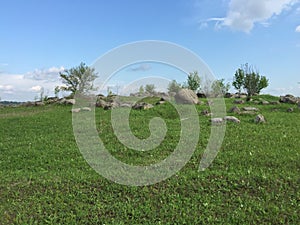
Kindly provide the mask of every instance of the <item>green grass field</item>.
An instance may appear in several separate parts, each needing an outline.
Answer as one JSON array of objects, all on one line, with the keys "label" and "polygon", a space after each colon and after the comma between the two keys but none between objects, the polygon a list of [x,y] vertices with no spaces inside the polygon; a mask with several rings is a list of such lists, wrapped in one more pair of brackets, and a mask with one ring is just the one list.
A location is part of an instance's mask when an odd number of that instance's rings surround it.
[{"label": "green grass field", "polygon": [[[175,175],[164,181],[151,186],[135,187],[120,185],[106,179],[95,172],[83,158],[76,144],[73,132],[71,106],[48,105],[39,107],[0,108],[0,224],[207,224],[299,224],[300,218],[300,110],[294,106],[286,104],[280,105],[256,105],[268,122],[264,124],[253,123],[254,115],[235,115],[241,120],[240,124],[227,123],[225,138],[220,151],[211,166],[203,172],[198,171],[199,162],[206,146],[210,131],[209,117],[200,115],[201,110],[210,109],[205,105],[198,106],[201,133],[197,149],[188,164]],[[170,154],[178,142],[180,134],[180,124],[175,109],[168,103],[149,110],[131,112],[131,130],[140,138],[146,138],[149,134],[148,121],[155,116],[163,117],[168,127],[166,138],[159,147],[149,152],[138,152],[124,147],[114,135],[110,122],[110,111],[96,109],[97,129],[105,145],[116,158],[133,165],[142,165],[157,162]],[[233,99],[225,99],[228,110],[233,106]],[[296,108],[293,113],[286,112],[291,106]],[[259,96],[268,100],[275,99],[270,96]]]}]

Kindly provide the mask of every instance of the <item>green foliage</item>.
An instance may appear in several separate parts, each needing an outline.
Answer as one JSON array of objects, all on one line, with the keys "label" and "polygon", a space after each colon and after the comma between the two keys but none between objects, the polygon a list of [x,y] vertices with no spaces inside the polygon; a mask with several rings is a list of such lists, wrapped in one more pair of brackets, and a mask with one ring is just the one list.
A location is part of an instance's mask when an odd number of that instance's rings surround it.
[{"label": "green foliage", "polygon": [[265,76],[261,76],[258,71],[254,71],[253,66],[249,66],[247,63],[243,65],[236,71],[233,83],[233,85],[239,92],[240,93],[241,92],[241,88],[244,88],[247,92],[248,96],[252,96],[255,94],[259,94],[261,90],[265,88],[269,85],[269,81]]},{"label": "green foliage", "polygon": [[63,72],[60,72],[60,76],[63,84],[65,85],[63,86],[56,86],[55,90],[56,95],[59,91],[64,91],[71,92],[71,96],[75,94],[75,92],[82,93],[86,93],[89,91],[94,90],[93,83],[94,81],[97,77],[97,73],[96,73],[94,68],[91,68],[87,66],[83,63],[82,63],[77,67],[66,70],[62,73]]},{"label": "green foliage", "polygon": [[245,73],[244,72],[240,67],[236,72],[235,74],[233,84],[232,82],[233,87],[237,89],[240,95],[242,89],[244,86]]},{"label": "green foliage", "polygon": [[230,84],[228,83],[225,84],[225,80],[223,79],[218,79],[220,80],[215,80],[212,84],[212,91],[214,96],[223,96],[228,92],[230,88]]},{"label": "green foliage", "polygon": [[169,84],[168,87],[168,91],[170,92],[174,92],[176,93],[182,88],[180,84],[179,83],[178,84],[176,80],[172,80]]},{"label": "green foliage", "polygon": [[189,73],[187,80],[187,88],[196,92],[197,91],[200,89],[201,84],[201,80],[198,74],[198,71],[194,71],[194,72]]},{"label": "green foliage", "polygon": [[153,84],[149,84],[145,85],[145,91],[151,94],[153,94],[155,91],[155,85]]}]

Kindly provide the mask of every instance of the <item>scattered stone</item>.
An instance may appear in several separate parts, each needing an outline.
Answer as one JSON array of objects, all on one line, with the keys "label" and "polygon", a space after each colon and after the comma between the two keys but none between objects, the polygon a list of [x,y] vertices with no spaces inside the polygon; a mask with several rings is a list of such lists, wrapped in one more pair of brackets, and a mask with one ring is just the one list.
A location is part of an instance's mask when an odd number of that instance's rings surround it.
[{"label": "scattered stone", "polygon": [[233,116],[225,116],[224,119],[226,121],[228,121],[236,123],[240,123],[240,120],[237,118]]},{"label": "scattered stone", "polygon": [[295,110],[293,108],[289,108],[288,107],[287,112],[293,112]]},{"label": "scattered stone", "polygon": [[231,113],[235,113],[239,114],[240,112],[240,108],[236,106],[232,107],[229,111]]},{"label": "scattered stone", "polygon": [[72,111],[70,112],[75,113],[79,113],[81,110],[81,108],[74,108],[70,110]]},{"label": "scattered stone", "polygon": [[239,99],[235,99],[233,103],[236,104],[244,104],[246,102],[243,100]]},{"label": "scattered stone", "polygon": [[182,89],[178,91],[174,97],[175,97],[175,99],[176,103],[181,104],[198,104],[199,102],[198,96],[194,93],[194,91],[187,89]]},{"label": "scattered stone", "polygon": [[246,94],[243,94],[239,95],[239,98],[247,98],[249,96]]},{"label": "scattered stone", "polygon": [[85,111],[91,111],[93,110],[89,107],[84,107],[80,110]]},{"label": "scattered stone", "polygon": [[223,123],[224,122],[223,118],[211,118],[210,120],[211,124],[215,125],[219,125]]},{"label": "scattered stone", "polygon": [[96,103],[96,107],[98,107],[105,108],[103,107],[107,106],[107,102],[100,98],[98,98]]},{"label": "scattered stone", "polygon": [[207,110],[203,110],[201,113],[202,115],[207,116],[211,116],[213,114],[211,113]]},{"label": "scattered stone", "polygon": [[254,121],[256,122],[254,123],[265,123],[266,121],[263,115],[259,114],[260,115],[257,115]]},{"label": "scattered stone", "polygon": [[259,109],[254,107],[243,107],[242,109],[245,111],[252,111],[256,112],[260,110]]},{"label": "scattered stone", "polygon": [[36,101],[35,104],[35,106],[44,106],[46,104],[44,102],[40,101]]},{"label": "scattered stone", "polygon": [[280,98],[279,102],[283,103],[296,104],[300,102],[300,98],[295,97],[292,95],[288,95],[284,96],[280,96]]},{"label": "scattered stone", "polygon": [[145,110],[150,109],[154,107],[152,104],[150,104],[143,102],[139,102],[141,103],[137,103],[132,106],[132,109],[139,110]]},{"label": "scattered stone", "polygon": [[271,103],[265,100],[262,100],[261,103],[263,105],[269,105]]},{"label": "scattered stone", "polygon": [[278,101],[271,101],[270,104],[273,105],[279,105],[281,103]]},{"label": "scattered stone", "polygon": [[60,100],[60,104],[71,105],[75,105],[76,101],[75,99],[66,99],[64,98]]},{"label": "scattered stone", "polygon": [[234,96],[234,94],[229,93],[225,93],[224,97],[227,98],[233,98]]}]

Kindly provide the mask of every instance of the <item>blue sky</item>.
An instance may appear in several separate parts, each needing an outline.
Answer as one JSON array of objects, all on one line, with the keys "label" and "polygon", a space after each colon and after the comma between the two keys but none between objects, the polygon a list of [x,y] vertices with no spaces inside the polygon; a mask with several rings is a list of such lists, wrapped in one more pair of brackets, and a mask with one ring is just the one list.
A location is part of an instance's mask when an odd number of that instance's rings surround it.
[{"label": "blue sky", "polygon": [[[289,93],[300,96],[300,34],[300,0],[175,0],[112,0],[108,1],[100,0],[61,0],[8,0],[1,1],[0,14],[0,96],[2,100],[15,100],[20,101],[33,100],[43,88],[48,95],[53,95],[53,88],[60,83],[58,73],[64,69],[76,66],[81,62],[91,65],[97,58],[117,46],[132,42],[144,40],[159,40],[172,42],[189,49],[201,57],[211,69],[217,78],[223,78],[230,83],[235,71],[241,64],[248,63],[254,65],[261,73],[269,78],[271,84],[265,92],[277,95]],[[153,64],[145,68],[133,70],[137,76],[167,76],[169,80],[175,78],[182,82],[185,78],[169,69],[169,74],[165,71],[154,70]],[[118,80],[121,84],[126,81]]]}]

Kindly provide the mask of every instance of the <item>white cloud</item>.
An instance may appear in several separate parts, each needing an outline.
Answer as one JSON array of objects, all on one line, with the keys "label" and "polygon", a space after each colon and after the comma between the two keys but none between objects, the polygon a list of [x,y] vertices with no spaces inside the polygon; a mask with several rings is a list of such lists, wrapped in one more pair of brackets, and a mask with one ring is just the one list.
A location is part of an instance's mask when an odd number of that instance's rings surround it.
[{"label": "white cloud", "polygon": [[[248,33],[252,30],[255,24],[260,24],[264,26],[269,26],[269,20],[275,16],[280,15],[284,10],[288,10],[292,8],[295,4],[299,2],[299,0],[240,0],[230,0],[228,9],[226,17],[222,18],[223,22],[218,25],[229,27],[234,30],[242,31]],[[207,20],[211,22],[211,19]],[[219,21],[216,23],[220,23]]]},{"label": "white cloud", "polygon": [[29,72],[25,74],[16,74],[0,73],[0,96],[2,100],[15,101],[31,101],[35,99],[38,93],[44,90],[44,94],[50,96],[54,96],[54,88],[59,85],[61,85],[61,82],[59,78],[59,73],[65,69],[62,67],[59,68],[54,67],[47,69],[37,69],[32,72]]},{"label": "white cloud", "polygon": [[295,30],[296,32],[300,32],[300,25],[298,26],[297,26]]},{"label": "white cloud", "polygon": [[42,86],[38,85],[32,87],[31,86],[30,91],[36,92],[39,92],[43,89]]}]

